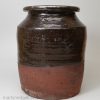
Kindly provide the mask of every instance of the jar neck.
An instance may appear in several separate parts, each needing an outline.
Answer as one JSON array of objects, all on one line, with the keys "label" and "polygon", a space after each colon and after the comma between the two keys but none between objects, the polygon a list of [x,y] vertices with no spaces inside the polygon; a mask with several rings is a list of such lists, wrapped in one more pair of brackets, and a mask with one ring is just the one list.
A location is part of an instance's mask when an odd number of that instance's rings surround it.
[{"label": "jar neck", "polygon": [[38,16],[63,16],[61,17],[66,16],[73,16],[74,17],[75,16],[75,12],[71,12],[63,13],[57,13],[59,12],[54,13],[42,12],[40,12],[28,11],[28,15],[31,17]]}]

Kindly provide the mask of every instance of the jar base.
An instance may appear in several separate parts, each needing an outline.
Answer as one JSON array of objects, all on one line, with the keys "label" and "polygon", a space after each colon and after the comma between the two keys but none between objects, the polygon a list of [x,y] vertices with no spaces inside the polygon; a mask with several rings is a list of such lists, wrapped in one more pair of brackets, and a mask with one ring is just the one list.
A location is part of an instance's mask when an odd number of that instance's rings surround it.
[{"label": "jar base", "polygon": [[38,92],[34,91],[24,88],[21,89],[28,95],[34,98],[46,100],[59,100],[71,98],[79,94],[80,92],[79,90],[78,92],[73,94],[69,96],[65,95],[67,96],[58,96],[60,97],[57,96],[49,95],[45,93]]},{"label": "jar base", "polygon": [[42,99],[47,100],[57,100],[66,99],[72,97],[76,95],[80,92],[81,85],[83,77],[84,65],[83,63],[78,63],[80,64],[73,64],[64,66],[48,67],[36,67],[24,65],[21,65],[20,63],[19,68],[19,72],[21,84],[22,90],[24,90],[25,93],[33,97]]}]

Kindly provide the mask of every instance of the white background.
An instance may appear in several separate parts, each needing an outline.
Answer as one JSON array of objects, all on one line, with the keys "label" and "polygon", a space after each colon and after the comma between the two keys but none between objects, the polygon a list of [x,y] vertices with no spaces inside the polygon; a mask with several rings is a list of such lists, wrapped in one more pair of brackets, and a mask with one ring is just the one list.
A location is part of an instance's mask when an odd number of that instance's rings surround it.
[{"label": "white background", "polygon": [[54,4],[65,5],[72,5],[79,6],[81,9],[79,13],[77,13],[77,14],[80,19],[87,27],[87,32],[88,36],[87,41],[86,55],[85,66],[84,80],[83,81],[81,92],[78,96],[68,99],[69,100],[100,100],[100,0],[0,0],[0,100],[37,100],[28,96],[20,89],[20,85],[18,73],[17,60],[17,51],[16,32],[16,28],[19,23],[25,18],[27,13],[24,13],[22,10],[24,6],[41,4],[42,5],[46,4],[50,5]]}]

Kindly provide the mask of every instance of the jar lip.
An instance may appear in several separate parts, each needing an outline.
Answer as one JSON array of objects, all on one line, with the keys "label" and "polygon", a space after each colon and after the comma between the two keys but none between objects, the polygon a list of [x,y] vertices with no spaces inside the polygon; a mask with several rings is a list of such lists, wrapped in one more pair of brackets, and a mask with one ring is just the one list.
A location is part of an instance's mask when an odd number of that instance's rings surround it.
[{"label": "jar lip", "polygon": [[79,12],[80,8],[75,6],[71,6],[61,5],[37,5],[35,6],[30,6],[24,7],[24,9],[22,10],[27,11],[31,11],[44,12]]}]

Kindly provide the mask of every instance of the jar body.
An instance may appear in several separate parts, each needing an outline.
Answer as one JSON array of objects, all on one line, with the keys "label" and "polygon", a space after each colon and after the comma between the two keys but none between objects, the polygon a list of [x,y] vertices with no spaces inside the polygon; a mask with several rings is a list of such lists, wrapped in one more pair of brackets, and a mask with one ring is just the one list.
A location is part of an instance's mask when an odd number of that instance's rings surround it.
[{"label": "jar body", "polygon": [[84,67],[84,57],[85,49],[86,35],[86,31],[85,27],[78,19],[75,14],[76,13],[68,14],[40,14],[42,13],[35,14],[31,12],[32,13],[29,13],[27,17],[18,27],[18,65],[21,84],[22,89],[28,94],[34,97],[46,99],[62,99],[71,97],[79,93],[80,90],[83,77]]}]

